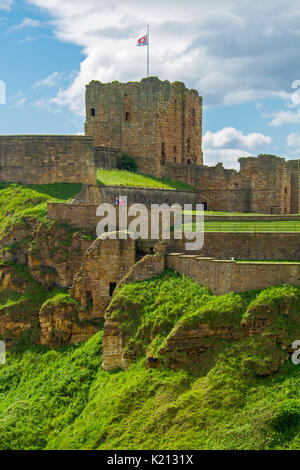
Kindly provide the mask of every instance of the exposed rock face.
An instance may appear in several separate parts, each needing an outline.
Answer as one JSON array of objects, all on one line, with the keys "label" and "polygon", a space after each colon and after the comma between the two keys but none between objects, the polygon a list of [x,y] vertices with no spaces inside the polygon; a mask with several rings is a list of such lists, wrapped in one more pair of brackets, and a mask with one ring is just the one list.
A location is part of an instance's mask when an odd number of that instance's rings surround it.
[{"label": "exposed rock face", "polygon": [[[199,322],[193,325],[178,324],[167,338],[164,346],[159,350],[159,354],[167,365],[174,370],[185,368],[195,371],[209,369],[218,357],[218,353],[224,345],[229,345],[237,342],[241,351],[247,351],[246,357],[243,361],[244,368],[251,370],[256,375],[269,375],[277,371],[282,363],[289,357],[288,352],[293,339],[300,331],[294,328],[291,337],[289,325],[295,324],[293,316],[292,308],[282,304],[277,311],[263,305],[249,309],[246,317],[240,325],[226,325],[216,327],[212,324]],[[279,319],[281,323],[284,316],[286,325],[276,326]]]},{"label": "exposed rock face", "polygon": [[28,251],[28,262],[31,276],[40,283],[47,285],[51,288],[55,284],[60,287],[71,287],[74,276],[79,269],[81,265],[83,254],[91,243],[91,240],[86,240],[81,238],[82,233],[80,231],[76,232],[72,232],[69,227],[61,225],[53,225],[48,230],[41,226],[33,233],[33,239]]},{"label": "exposed rock face", "polygon": [[123,353],[123,339],[122,334],[119,328],[119,323],[115,322],[106,321],[104,327],[103,344],[102,342],[103,347],[102,366],[104,370],[113,370],[119,368],[125,369],[127,367],[128,363]]},{"label": "exposed rock face", "polygon": [[28,265],[31,277],[51,290],[54,286],[63,287],[71,287],[74,276],[79,269],[81,265],[83,254],[92,242],[89,236],[85,236],[87,231],[74,230],[65,225],[56,223],[49,226],[43,224],[38,227],[31,227],[26,230],[22,229],[14,230],[0,241],[0,247],[10,246],[10,249],[5,251],[2,256],[3,261],[12,261],[16,263]]},{"label": "exposed rock face", "polygon": [[[197,315],[182,317],[162,343],[159,337],[160,331],[157,331],[160,347],[156,350],[152,343],[156,337],[145,336],[145,331],[152,331],[153,325],[144,330],[147,316],[139,323],[138,316],[147,314],[138,303],[128,302],[122,296],[110,305],[105,316],[103,351],[103,367],[107,370],[118,368],[125,368],[138,357],[140,345],[139,341],[144,342],[140,349],[146,352],[148,345],[149,355],[146,361],[146,368],[155,368],[164,365],[174,370],[187,369],[194,373],[206,374],[216,363],[220,354],[229,348],[232,352],[234,358],[238,356],[245,374],[253,374],[259,376],[265,376],[276,372],[293,351],[290,346],[294,340],[300,337],[299,314],[299,300],[296,293],[290,290],[288,295],[278,296],[273,303],[272,293],[269,298],[267,294],[255,297],[252,303],[241,305],[233,315],[228,316],[228,310],[225,305],[223,314],[219,307],[214,313],[213,306],[208,306],[208,310],[203,310]],[[131,272],[121,283],[132,281],[136,272],[136,279],[141,280],[141,266],[149,262],[148,255],[134,266]],[[136,326],[137,332],[142,331],[141,336],[123,326],[132,317]],[[152,262],[156,261],[154,255]]]},{"label": "exposed rock face", "polygon": [[79,307],[76,303],[72,304],[62,302],[57,305],[46,305],[42,307],[39,313],[39,318],[41,331],[40,340],[41,344],[49,345],[53,348],[67,344],[72,344],[84,341],[100,330],[98,326],[89,323],[79,322],[78,317]]},{"label": "exposed rock face", "polygon": [[[27,299],[21,300],[17,303],[10,303],[0,309],[0,336],[5,339],[7,346],[10,345],[15,337],[19,337],[21,333],[30,329],[34,330],[36,328],[38,315],[38,307],[30,305]],[[28,285],[24,278],[16,276],[12,266],[8,265],[2,265],[0,268],[0,293],[3,291],[9,291],[21,295],[25,293]]]}]

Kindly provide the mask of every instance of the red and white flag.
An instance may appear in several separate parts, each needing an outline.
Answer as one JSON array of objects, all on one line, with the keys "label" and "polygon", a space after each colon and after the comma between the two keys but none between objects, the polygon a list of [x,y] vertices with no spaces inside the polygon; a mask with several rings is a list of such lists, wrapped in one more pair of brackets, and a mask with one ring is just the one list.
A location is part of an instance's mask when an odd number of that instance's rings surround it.
[{"label": "red and white flag", "polygon": [[138,38],[137,45],[138,46],[147,46],[148,44],[148,36],[146,33],[146,35],[142,37],[139,40]]}]

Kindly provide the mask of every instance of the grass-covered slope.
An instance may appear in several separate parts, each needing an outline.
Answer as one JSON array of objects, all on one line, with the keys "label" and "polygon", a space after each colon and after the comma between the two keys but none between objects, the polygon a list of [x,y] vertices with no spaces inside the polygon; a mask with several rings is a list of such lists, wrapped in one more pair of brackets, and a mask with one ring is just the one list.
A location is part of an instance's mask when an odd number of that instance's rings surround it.
[{"label": "grass-covered slope", "polygon": [[23,225],[28,226],[32,221],[43,222],[47,222],[47,202],[51,201],[56,202],[70,201],[83,189],[81,184],[62,183],[41,185],[25,185],[13,183],[0,183],[0,239],[13,227]]},{"label": "grass-covered slope", "polygon": [[103,185],[129,186],[151,188],[166,189],[189,190],[195,190],[191,186],[185,183],[178,181],[171,180],[164,178],[159,178],[152,176],[136,173],[131,172],[124,170],[119,170],[115,169],[109,170],[101,169],[101,168],[97,170],[97,180],[98,184]]},{"label": "grass-covered slope", "polygon": [[145,369],[145,352],[147,348],[155,349],[177,325],[193,327],[200,320],[217,324],[247,322],[262,306],[269,312],[274,332],[286,327],[286,311],[291,312],[295,336],[298,334],[297,311],[300,315],[300,289],[290,286],[277,287],[249,293],[216,297],[187,278],[168,272],[158,278],[124,286],[116,293],[115,316],[123,320],[123,328],[127,328],[131,339],[131,346],[136,350],[136,359],[126,371],[104,372],[101,367],[102,331],[83,344],[52,352],[37,346],[26,350],[20,346],[9,352],[7,364],[0,367],[0,449],[263,449],[299,449],[300,442],[300,368],[287,361],[276,373],[266,377],[255,375],[249,365],[256,360],[267,361],[271,352],[265,346],[263,337],[255,336],[227,344],[219,354],[216,362],[206,374],[192,374],[188,371],[173,371],[163,366],[157,369]]}]

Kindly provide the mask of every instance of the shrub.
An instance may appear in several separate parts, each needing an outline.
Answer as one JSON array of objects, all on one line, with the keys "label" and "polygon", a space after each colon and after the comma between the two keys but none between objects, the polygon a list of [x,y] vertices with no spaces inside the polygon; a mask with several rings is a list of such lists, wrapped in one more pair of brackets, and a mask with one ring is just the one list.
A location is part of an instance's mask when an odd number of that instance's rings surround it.
[{"label": "shrub", "polygon": [[121,169],[126,170],[132,172],[137,172],[138,168],[138,166],[136,160],[132,157],[131,157],[124,153],[122,153],[121,158]]}]

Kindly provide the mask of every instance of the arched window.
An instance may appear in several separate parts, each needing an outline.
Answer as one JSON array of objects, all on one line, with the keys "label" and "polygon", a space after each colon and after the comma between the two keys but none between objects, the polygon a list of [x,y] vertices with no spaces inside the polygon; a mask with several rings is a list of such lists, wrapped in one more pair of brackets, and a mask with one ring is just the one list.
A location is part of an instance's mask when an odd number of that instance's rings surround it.
[{"label": "arched window", "polygon": [[91,108],[90,111],[90,115],[91,117],[95,117],[96,114],[95,109],[96,108]]}]

